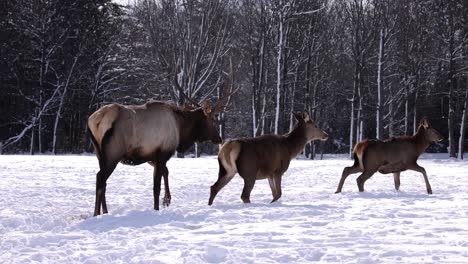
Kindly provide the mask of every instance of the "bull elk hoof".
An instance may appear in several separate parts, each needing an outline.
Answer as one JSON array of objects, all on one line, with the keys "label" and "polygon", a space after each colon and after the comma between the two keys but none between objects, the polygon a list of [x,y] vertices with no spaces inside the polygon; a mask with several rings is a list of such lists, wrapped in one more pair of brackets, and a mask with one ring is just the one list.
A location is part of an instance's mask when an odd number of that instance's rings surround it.
[{"label": "bull elk hoof", "polygon": [[427,192],[428,194],[432,194],[432,190],[430,189],[428,189]]}]

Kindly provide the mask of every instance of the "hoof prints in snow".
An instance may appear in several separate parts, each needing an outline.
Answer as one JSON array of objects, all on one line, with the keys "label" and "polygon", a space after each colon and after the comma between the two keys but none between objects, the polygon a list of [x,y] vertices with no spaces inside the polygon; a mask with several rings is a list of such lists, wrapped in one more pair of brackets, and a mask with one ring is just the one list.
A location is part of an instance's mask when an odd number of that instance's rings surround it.
[{"label": "hoof prints in snow", "polygon": [[152,184],[152,167],[144,165],[134,167],[119,165],[109,180],[106,194],[110,214],[92,218],[95,190],[95,174],[98,170],[96,157],[90,156],[2,156],[0,166],[0,263],[24,263],[33,262],[56,263],[107,263],[111,262],[132,263],[301,263],[310,262],[333,263],[468,263],[468,212],[467,178],[468,162],[443,159],[443,155],[426,156],[419,162],[425,167],[434,190],[434,195],[426,195],[423,176],[412,172],[402,172],[400,192],[393,190],[393,176],[376,174],[366,184],[366,193],[358,193],[355,181],[356,175],[350,175],[341,194],[334,194],[343,168],[352,165],[352,161],[344,157],[328,156],[323,161],[294,160],[283,178],[283,196],[279,202],[270,204],[271,194],[267,180],[257,182],[251,196],[252,204],[242,204],[240,197],[243,185],[242,179],[237,175],[218,195],[212,207],[207,206],[210,187],[217,179],[218,164],[214,157],[195,159],[170,159],[169,164],[172,199],[172,205],[159,211],[153,211]]}]

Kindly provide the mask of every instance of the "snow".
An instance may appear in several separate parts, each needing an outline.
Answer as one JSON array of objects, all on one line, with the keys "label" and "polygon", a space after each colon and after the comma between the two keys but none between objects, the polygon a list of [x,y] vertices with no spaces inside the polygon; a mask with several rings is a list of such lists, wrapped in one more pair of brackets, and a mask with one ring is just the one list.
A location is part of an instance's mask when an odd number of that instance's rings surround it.
[{"label": "snow", "polygon": [[238,175],[219,193],[211,207],[207,205],[210,187],[216,181],[218,166],[215,157],[172,159],[168,163],[172,200],[171,206],[157,211],[152,210],[152,169],[149,165],[131,166],[119,165],[107,184],[107,199],[110,215],[91,217],[94,205],[95,174],[98,168],[95,156],[0,156],[0,263],[220,263],[306,263],[310,262],[331,263],[468,263],[468,162],[446,159],[445,155],[425,155],[419,162],[427,170],[434,194],[426,195],[423,176],[412,172],[401,173],[401,192],[394,191],[392,175],[375,174],[366,184],[366,192],[359,194],[355,181],[357,175],[350,175],[341,194],[334,194],[343,168],[354,163],[344,156],[325,156],[325,160],[293,160],[283,179],[283,196],[277,203],[269,204],[272,197],[267,180],[258,181],[252,193],[252,204],[241,203],[242,180]]}]

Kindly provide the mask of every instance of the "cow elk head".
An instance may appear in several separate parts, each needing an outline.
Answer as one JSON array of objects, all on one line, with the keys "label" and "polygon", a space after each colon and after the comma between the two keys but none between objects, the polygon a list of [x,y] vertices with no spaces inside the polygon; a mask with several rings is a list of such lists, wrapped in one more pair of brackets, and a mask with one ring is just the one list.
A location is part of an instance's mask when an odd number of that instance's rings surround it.
[{"label": "cow elk head", "polygon": [[424,133],[424,136],[427,141],[434,142],[442,141],[443,140],[443,136],[435,129],[431,127],[429,122],[427,118],[425,117],[423,117],[420,122],[419,129],[423,129]]},{"label": "cow elk head", "polygon": [[301,112],[303,113],[293,113],[295,117],[299,123],[297,124],[300,126],[304,126],[305,128],[307,141],[318,140],[326,141],[328,138],[328,134],[321,130],[310,117],[308,112],[306,111]]}]

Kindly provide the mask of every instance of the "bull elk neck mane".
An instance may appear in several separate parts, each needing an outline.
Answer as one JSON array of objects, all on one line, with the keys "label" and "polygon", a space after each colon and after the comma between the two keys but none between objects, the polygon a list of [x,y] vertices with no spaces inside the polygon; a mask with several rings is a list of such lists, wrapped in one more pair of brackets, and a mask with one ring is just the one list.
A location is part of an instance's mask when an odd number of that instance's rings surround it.
[{"label": "bull elk neck mane", "polygon": [[427,193],[431,195],[432,191],[425,169],[417,164],[418,157],[429,147],[432,142],[437,142],[443,140],[443,138],[438,131],[431,127],[427,118],[422,118],[416,134],[409,136],[401,136],[383,141],[377,140],[365,140],[356,144],[353,155],[354,159],[354,166],[344,168],[339,184],[335,193],[340,193],[347,177],[351,174],[362,172],[362,173],[357,179],[358,190],[363,193],[365,182],[377,171],[384,174],[393,173],[394,177],[395,189],[399,191],[400,183],[400,172],[407,170],[411,170],[419,172],[423,175],[425,181]]},{"label": "bull elk neck mane", "polygon": [[218,156],[219,170],[218,179],[211,187],[211,191],[208,204],[211,205],[218,192],[238,173],[244,179],[244,188],[241,197],[244,203],[250,203],[250,195],[256,180],[264,179],[268,179],[272,193],[274,202],[281,197],[281,177],[288,168],[291,160],[302,150],[307,142],[317,139],[326,140],[329,136],[316,126],[309,116],[308,112],[304,112],[294,115],[298,122],[292,131],[285,135],[265,135],[253,138],[243,138],[230,140],[223,145]]}]

